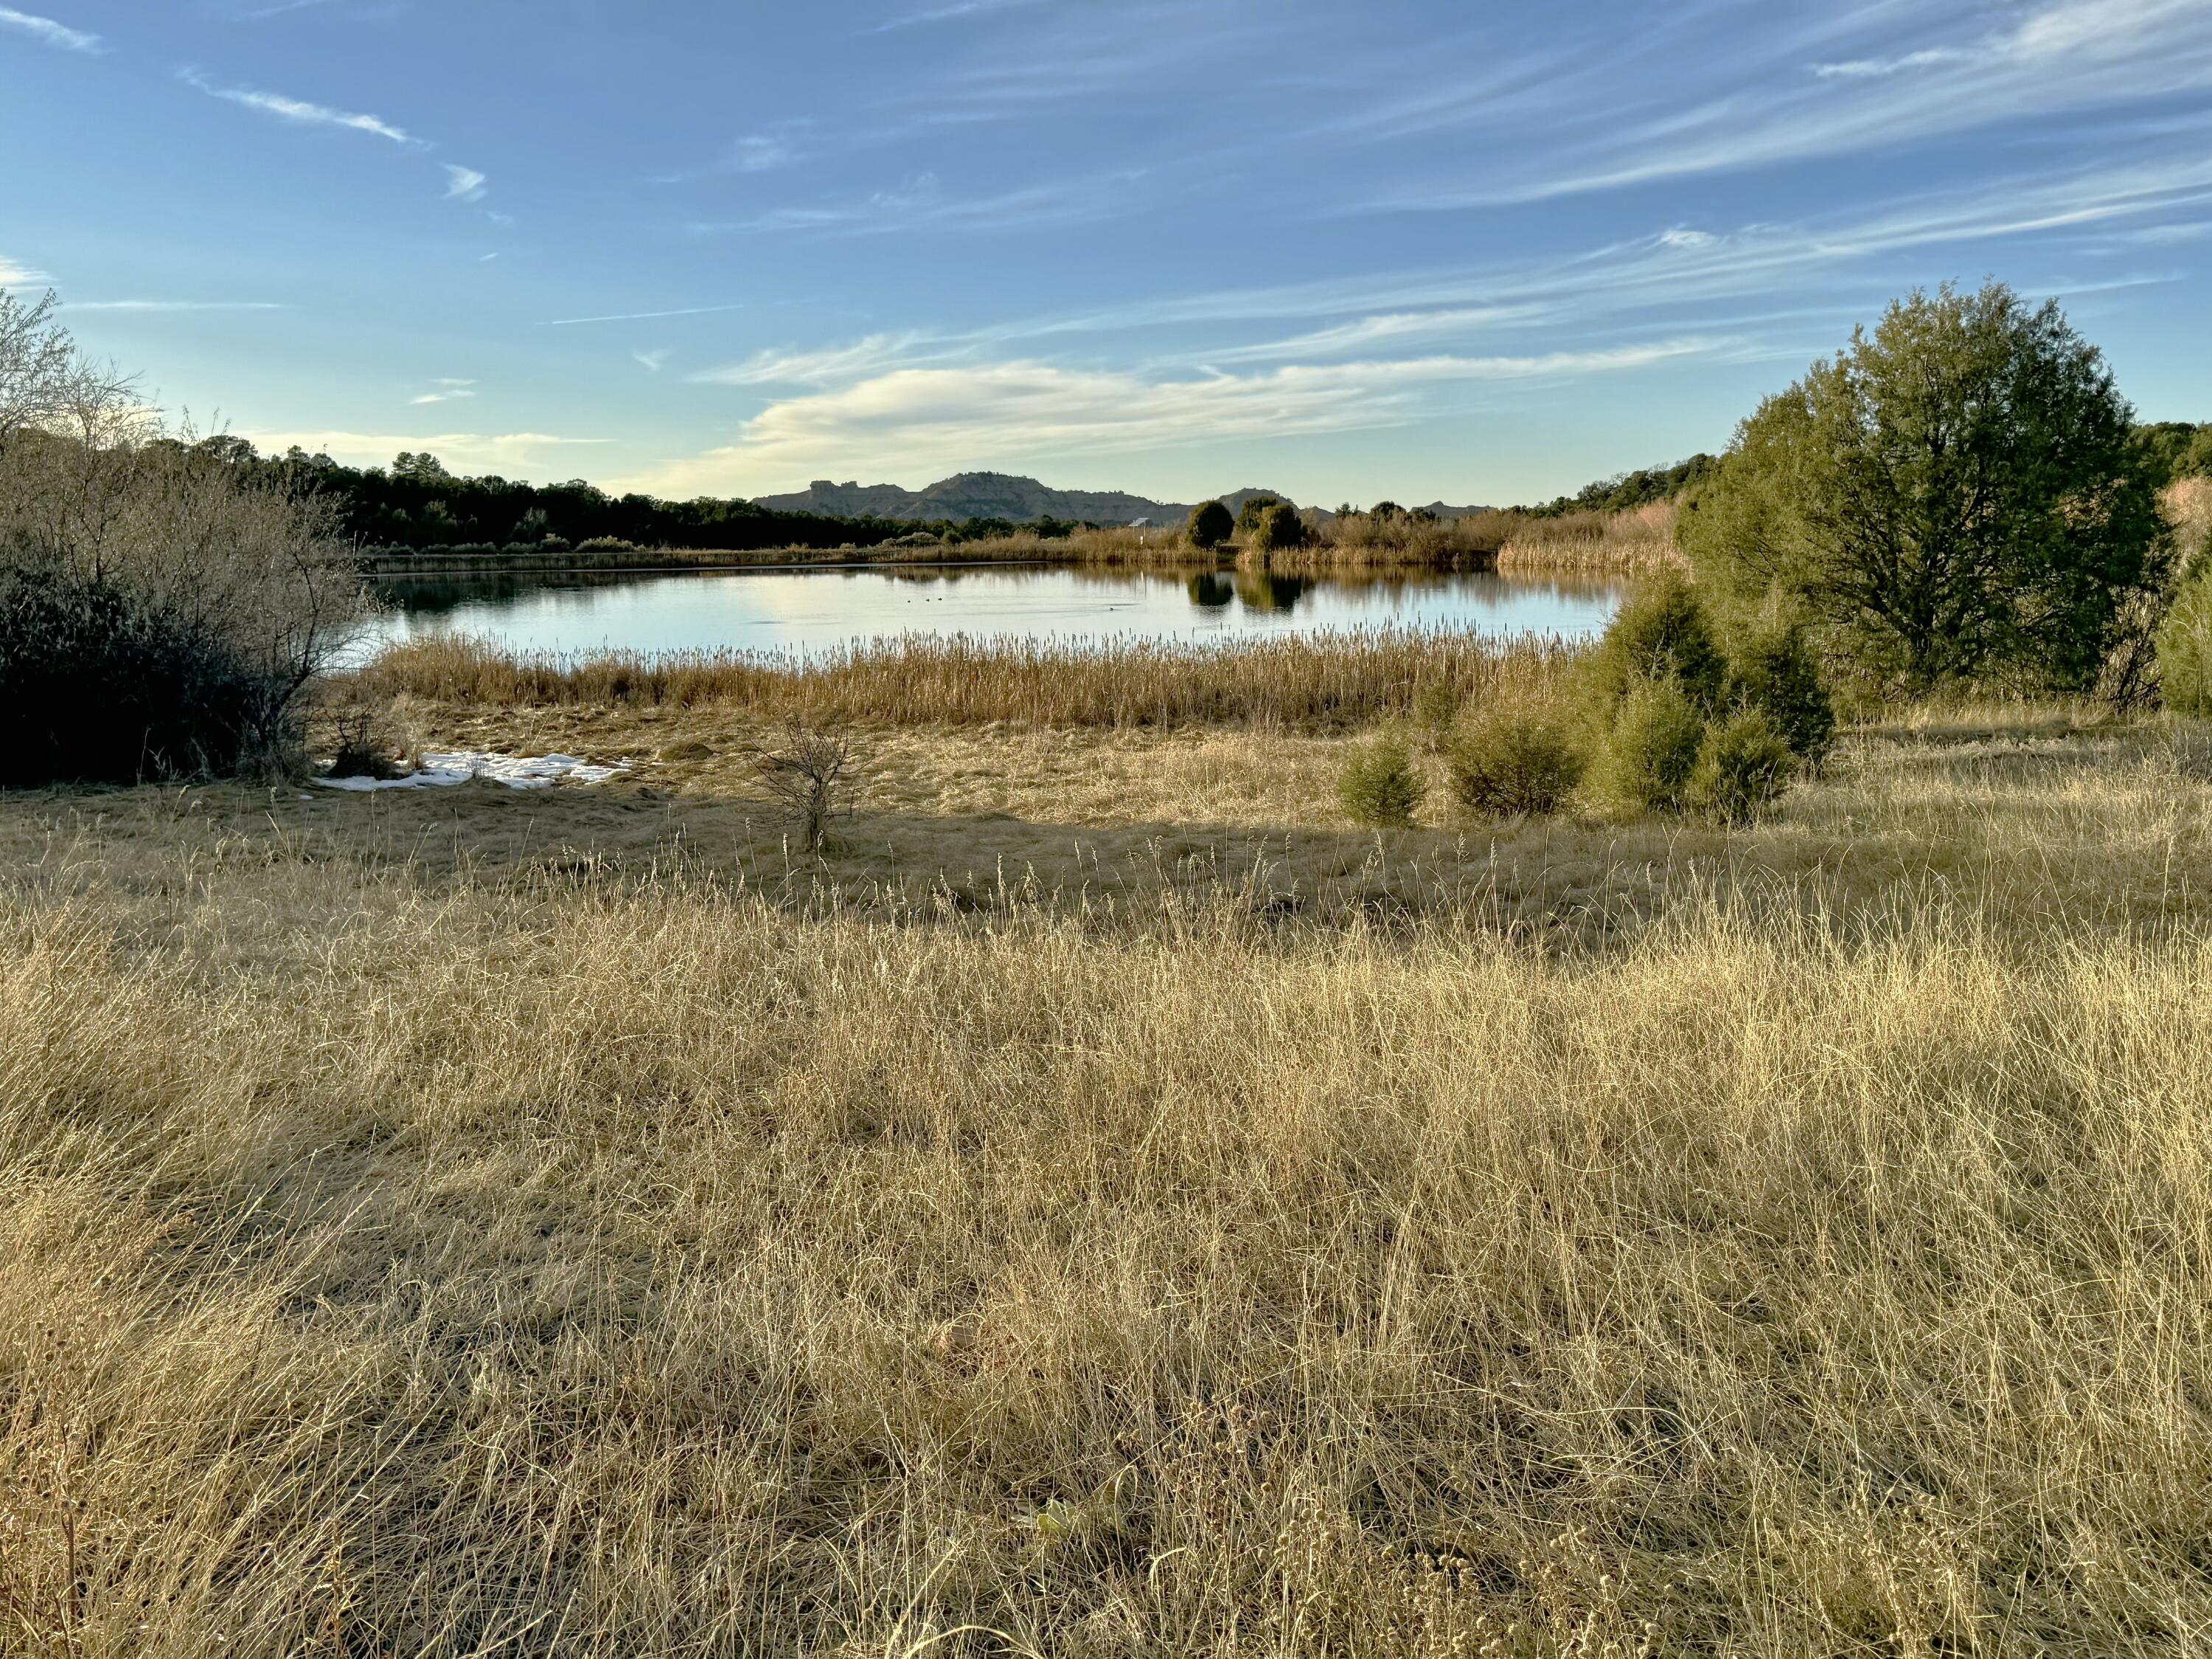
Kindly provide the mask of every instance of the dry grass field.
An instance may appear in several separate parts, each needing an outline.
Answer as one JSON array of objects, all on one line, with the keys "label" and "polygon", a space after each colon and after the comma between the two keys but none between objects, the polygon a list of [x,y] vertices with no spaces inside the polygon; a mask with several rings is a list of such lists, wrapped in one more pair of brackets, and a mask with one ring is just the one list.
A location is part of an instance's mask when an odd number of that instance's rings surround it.
[{"label": "dry grass field", "polygon": [[734,700],[440,698],[418,687],[404,710],[424,741],[630,762],[619,782],[520,794],[488,784],[359,796],[289,787],[14,793],[0,811],[0,1651],[47,1659],[204,1655],[2192,1655],[2212,1644],[2212,740],[2197,728],[2057,708],[1966,708],[1863,731],[1759,829],[1579,822],[1353,830],[1332,792],[1348,727],[1318,721],[861,723],[873,781],[821,860],[799,857],[736,757],[774,708]]}]

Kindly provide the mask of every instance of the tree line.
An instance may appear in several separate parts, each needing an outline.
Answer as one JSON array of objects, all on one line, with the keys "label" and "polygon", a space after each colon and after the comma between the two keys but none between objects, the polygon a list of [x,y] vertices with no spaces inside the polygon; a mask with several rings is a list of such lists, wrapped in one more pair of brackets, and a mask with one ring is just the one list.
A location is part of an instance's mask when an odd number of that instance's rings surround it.
[{"label": "tree line", "polygon": [[770,510],[744,499],[704,496],[674,501],[637,492],[611,494],[582,479],[538,485],[495,475],[459,477],[428,452],[401,452],[389,467],[354,467],[295,446],[281,455],[264,456],[245,438],[222,435],[198,440],[196,448],[245,477],[325,497],[335,506],[340,527],[366,550],[556,550],[595,542],[697,550],[866,547],[920,534],[956,543],[1013,532],[1006,521],[927,522]]}]

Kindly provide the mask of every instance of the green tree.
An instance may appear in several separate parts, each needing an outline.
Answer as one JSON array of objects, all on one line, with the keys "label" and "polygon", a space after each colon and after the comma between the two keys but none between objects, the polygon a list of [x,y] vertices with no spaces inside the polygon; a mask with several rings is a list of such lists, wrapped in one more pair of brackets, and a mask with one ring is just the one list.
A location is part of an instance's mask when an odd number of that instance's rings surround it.
[{"label": "green tree", "polygon": [[1187,538],[1194,547],[1211,550],[1229,540],[1236,527],[1234,518],[1223,504],[1218,500],[1203,503],[1193,510],[1187,524]]},{"label": "green tree", "polygon": [[1307,538],[1304,523],[1296,508],[1285,502],[1274,501],[1261,513],[1249,533],[1249,547],[1261,552],[1304,546]]},{"label": "green tree", "polygon": [[1739,602],[1775,592],[1800,600],[1832,647],[1875,683],[1917,694],[1945,684],[1993,678],[2077,690],[2094,682],[2129,599],[2160,580],[2166,555],[2154,483],[2132,438],[2132,416],[2100,354],[2073,330],[2055,302],[2032,308],[2001,283],[1968,295],[1950,286],[1893,304],[1875,332],[1856,331],[1850,348],[1764,404],[1742,425],[1715,476],[1689,500],[1678,534],[1702,577]]},{"label": "green tree", "polygon": [[1269,507],[1282,504],[1279,498],[1267,495],[1256,495],[1247,499],[1238,509],[1235,520],[1235,530],[1241,534],[1248,534],[1257,527]]}]

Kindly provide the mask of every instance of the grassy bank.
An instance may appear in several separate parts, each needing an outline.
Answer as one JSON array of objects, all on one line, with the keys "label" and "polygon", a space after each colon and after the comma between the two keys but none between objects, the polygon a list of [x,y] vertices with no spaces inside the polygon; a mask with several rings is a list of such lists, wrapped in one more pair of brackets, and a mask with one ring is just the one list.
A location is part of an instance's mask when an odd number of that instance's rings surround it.
[{"label": "grassy bank", "polygon": [[[2187,1652],[2206,1637],[2212,1227],[2205,742],[2190,730],[1968,713],[1851,738],[1830,774],[1756,833],[1562,825],[1360,836],[1328,821],[1328,740],[1234,731],[875,734],[911,747],[823,865],[780,857],[775,816],[706,777],[522,796],[484,787],[371,799],[246,790],[12,796],[0,821],[0,1610],[11,1653],[1084,1653]],[[1020,814],[1050,755],[1173,830]],[[526,728],[608,710],[422,710]],[[1173,784],[1242,757],[1265,795]],[[658,710],[681,750],[729,710]]]}]

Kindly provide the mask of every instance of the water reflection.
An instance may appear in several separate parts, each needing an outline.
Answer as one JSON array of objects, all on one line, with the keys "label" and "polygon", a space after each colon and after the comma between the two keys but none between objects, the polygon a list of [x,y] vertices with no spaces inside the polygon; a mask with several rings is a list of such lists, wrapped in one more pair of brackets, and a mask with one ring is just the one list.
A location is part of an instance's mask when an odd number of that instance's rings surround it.
[{"label": "water reflection", "polygon": [[1219,610],[1230,605],[1235,597],[1235,587],[1227,577],[1217,572],[1201,572],[1189,576],[1187,586],[1193,605],[1201,610]]},{"label": "water reflection", "polygon": [[498,574],[439,579],[415,574],[377,585],[388,611],[375,642],[452,629],[483,635],[514,649],[568,653],[617,648],[651,652],[724,649],[811,651],[915,632],[1082,641],[1118,636],[1195,641],[1366,627],[1436,627],[1501,635],[1540,632],[1581,638],[1601,629],[1619,601],[1616,585],[1597,580],[1510,578],[1489,572],[1308,576],[1248,569],[1162,573],[1070,568],[907,566],[823,570]]},{"label": "water reflection", "polygon": [[1238,569],[1232,581],[1237,598],[1248,608],[1261,612],[1289,613],[1294,611],[1299,599],[1314,586],[1315,578],[1273,573],[1264,569]]}]

